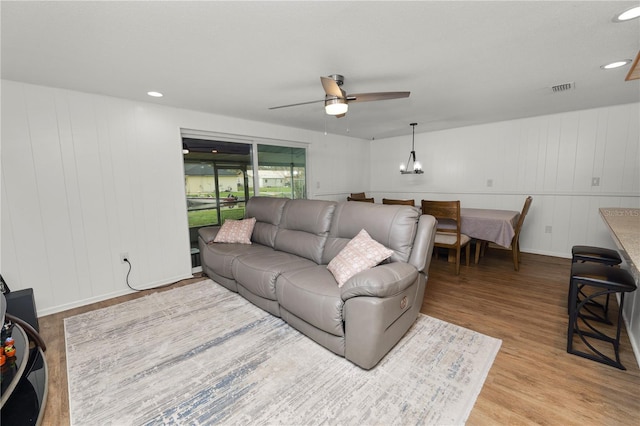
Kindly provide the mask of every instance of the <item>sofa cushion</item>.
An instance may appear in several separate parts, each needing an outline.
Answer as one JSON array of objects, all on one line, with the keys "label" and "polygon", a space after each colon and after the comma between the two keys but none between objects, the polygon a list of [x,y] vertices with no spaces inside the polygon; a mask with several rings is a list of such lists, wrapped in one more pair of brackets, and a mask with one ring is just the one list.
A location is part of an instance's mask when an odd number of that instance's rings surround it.
[{"label": "sofa cushion", "polygon": [[327,268],[334,276],[340,288],[350,278],[358,273],[371,268],[389,257],[393,254],[392,250],[386,248],[381,244],[372,239],[363,228],[344,248],[338,255],[333,258],[327,266]]},{"label": "sofa cushion", "polygon": [[365,229],[373,239],[395,252],[389,259],[393,262],[407,262],[411,254],[420,216],[419,210],[414,207],[403,205],[389,205],[349,202],[344,202],[337,204],[333,221],[325,247],[322,263],[328,264],[361,229]]},{"label": "sofa cushion", "polygon": [[301,200],[289,200],[285,205],[273,248],[286,252],[295,254],[311,260],[317,264],[321,263],[324,247],[331,223],[336,203],[329,201],[299,199]]},{"label": "sofa cushion", "polygon": [[251,238],[256,221],[254,217],[241,220],[227,219],[221,227],[214,240],[217,243],[230,243],[251,244]]},{"label": "sofa cushion", "polygon": [[281,220],[284,207],[288,200],[285,198],[263,197],[251,197],[246,204],[245,217],[255,217],[256,221],[252,237],[252,241],[269,247],[273,247],[278,226]]},{"label": "sofa cushion", "polygon": [[201,251],[200,255],[202,260],[203,265],[205,265],[214,272],[219,275],[226,278],[233,279],[232,263],[235,258],[241,255],[249,254],[255,256],[260,256],[264,253],[268,253],[274,250],[263,245],[255,244],[250,245],[234,243],[230,244],[210,243],[211,244],[201,245]]},{"label": "sofa cushion", "polygon": [[287,253],[273,250],[268,252],[260,253],[259,255],[251,254],[244,256],[239,256],[233,261],[232,270],[235,280],[246,289],[257,296],[271,300],[277,300],[276,295],[275,284],[278,277],[285,272],[308,268],[316,266],[315,262]]},{"label": "sofa cushion", "polygon": [[336,336],[344,336],[344,329],[342,316],[343,302],[340,291],[333,276],[324,265],[319,265],[309,269],[285,272],[279,276],[276,285],[276,292],[279,304],[285,309],[306,322],[319,329]]}]

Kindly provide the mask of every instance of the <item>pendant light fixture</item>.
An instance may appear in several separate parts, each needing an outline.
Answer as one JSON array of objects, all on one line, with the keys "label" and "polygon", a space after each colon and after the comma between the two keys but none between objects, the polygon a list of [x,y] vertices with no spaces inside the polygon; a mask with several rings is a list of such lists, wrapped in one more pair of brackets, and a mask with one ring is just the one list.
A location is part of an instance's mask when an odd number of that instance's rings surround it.
[{"label": "pendant light fixture", "polygon": [[[416,161],[415,148],[415,127],[418,123],[409,123],[412,127],[412,149],[406,164],[400,164],[400,174],[420,174],[424,173],[421,166],[420,162]],[[410,164],[413,166],[410,168]]]}]

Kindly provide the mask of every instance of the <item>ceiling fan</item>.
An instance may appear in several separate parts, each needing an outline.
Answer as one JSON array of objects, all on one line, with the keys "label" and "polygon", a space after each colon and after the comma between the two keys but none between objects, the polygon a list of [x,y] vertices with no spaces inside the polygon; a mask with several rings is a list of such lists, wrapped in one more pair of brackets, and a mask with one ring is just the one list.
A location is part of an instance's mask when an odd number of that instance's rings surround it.
[{"label": "ceiling fan", "polygon": [[333,74],[327,77],[320,77],[325,93],[325,99],[286,105],[270,107],[270,110],[289,107],[321,102],[325,102],[325,112],[329,115],[333,115],[337,118],[345,117],[348,108],[348,103],[376,101],[403,98],[409,97],[410,92],[406,91],[402,92],[377,92],[371,93],[347,94],[341,87],[344,81],[344,76],[337,74]]}]

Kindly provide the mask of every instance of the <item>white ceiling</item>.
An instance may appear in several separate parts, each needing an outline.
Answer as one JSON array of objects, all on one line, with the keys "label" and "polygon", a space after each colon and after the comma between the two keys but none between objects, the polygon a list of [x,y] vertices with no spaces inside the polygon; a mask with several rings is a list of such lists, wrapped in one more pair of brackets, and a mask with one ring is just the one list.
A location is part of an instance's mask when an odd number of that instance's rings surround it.
[{"label": "white ceiling", "polygon": [[[640,49],[640,19],[613,24],[613,15],[638,4],[637,1],[523,1],[301,2],[135,1],[123,2],[1,2],[1,78],[113,96],[335,134],[377,139],[411,133],[410,122],[419,122],[415,133],[545,114],[640,101],[639,81],[624,82],[629,66],[604,72],[599,66],[617,59],[633,59]],[[412,91],[408,99],[352,104],[346,117],[339,120],[325,115],[322,103],[269,111],[271,106],[323,99],[324,93],[318,77],[336,73],[345,75],[345,92]],[[553,93],[549,86],[575,81],[574,91]],[[145,93],[151,89],[165,93],[163,98],[150,98]]]}]

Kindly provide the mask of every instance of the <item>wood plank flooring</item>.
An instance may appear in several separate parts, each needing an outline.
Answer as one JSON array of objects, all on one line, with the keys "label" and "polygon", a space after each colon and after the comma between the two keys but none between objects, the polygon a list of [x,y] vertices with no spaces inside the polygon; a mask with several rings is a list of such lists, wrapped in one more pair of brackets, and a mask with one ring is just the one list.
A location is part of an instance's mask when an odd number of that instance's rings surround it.
[{"label": "wood plank flooring", "polygon": [[[461,266],[460,276],[456,276],[453,267],[442,257],[432,260],[422,312],[429,315],[501,339],[503,344],[468,420],[469,425],[505,424],[520,425],[534,424],[551,425],[632,425],[640,419],[640,372],[625,331],[622,336],[621,359],[627,370],[623,371],[566,353],[566,330],[567,326],[566,297],[570,260],[524,253],[520,271],[514,272],[509,252],[489,250],[478,265]],[[46,354],[50,377],[49,394],[43,425],[59,426],[69,424],[63,318],[149,294],[142,292],[39,318],[41,333],[48,346]],[[171,288],[200,280],[196,278],[178,283]]]}]

